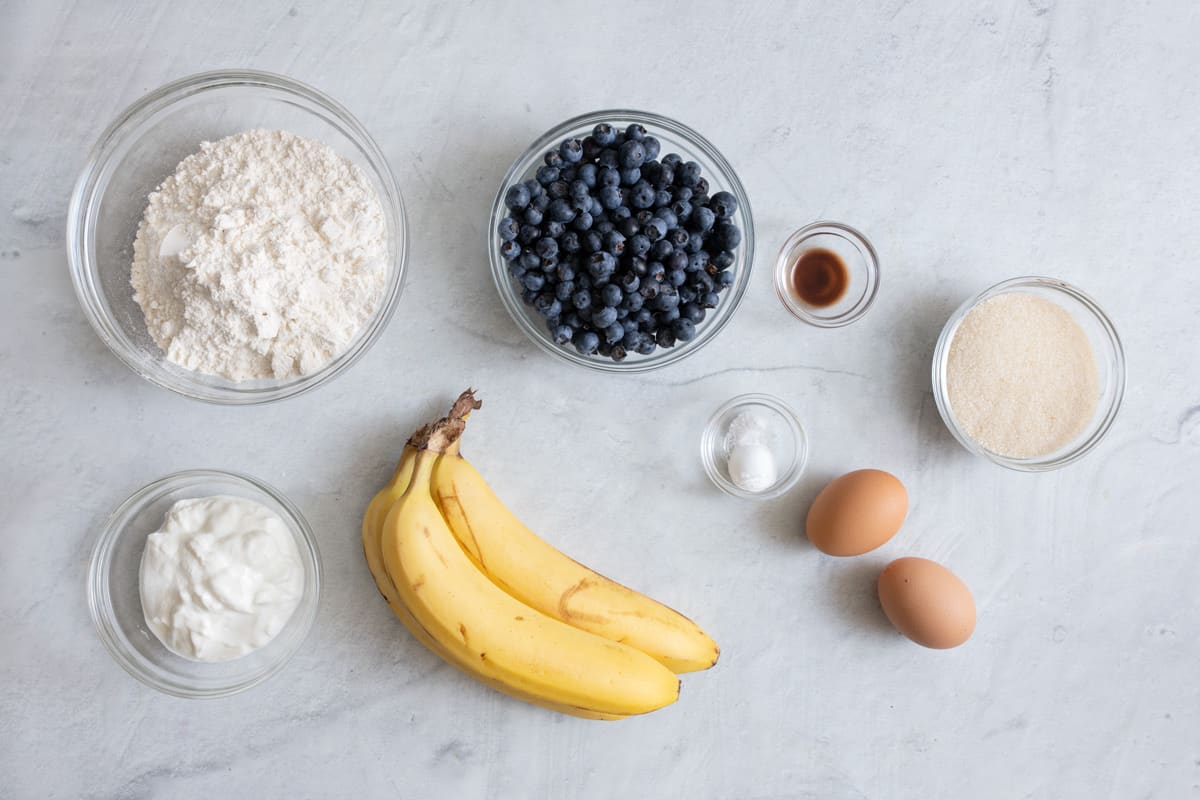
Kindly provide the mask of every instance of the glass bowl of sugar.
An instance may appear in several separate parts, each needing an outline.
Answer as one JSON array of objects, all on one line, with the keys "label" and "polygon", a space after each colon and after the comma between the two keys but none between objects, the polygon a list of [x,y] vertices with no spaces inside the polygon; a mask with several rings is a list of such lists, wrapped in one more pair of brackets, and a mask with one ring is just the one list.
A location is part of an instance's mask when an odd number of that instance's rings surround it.
[{"label": "glass bowl of sugar", "polygon": [[[341,104],[312,88],[284,76],[249,70],[222,70],[185,77],[150,92],[121,113],[97,141],[76,184],[68,214],[67,247],[71,275],[80,304],[97,334],[120,360],[144,379],[190,398],[221,404],[243,405],[276,401],[313,389],[347,370],[377,341],[391,317],[403,287],[408,239],[402,198],[383,153],[364,128]],[[156,265],[175,257],[183,264],[154,282],[158,290],[139,303],[133,285],[135,253],[152,199],[187,158],[203,154],[202,146],[253,132],[291,137],[270,154],[257,151],[203,173],[218,176],[226,167],[239,172],[238,181],[267,169],[298,186],[315,187],[304,197],[334,196],[347,185],[360,186],[368,204],[342,203],[336,217],[314,200],[307,212],[285,219],[288,235],[250,244],[231,259],[214,252],[202,267],[245,263],[266,253],[282,263],[276,248],[291,246],[290,271],[280,274],[270,290],[223,267],[191,296],[216,300],[234,290],[242,292],[235,302],[255,308],[220,331],[199,326],[197,308],[181,298],[179,277],[204,274],[186,245],[219,243],[245,220],[275,220],[274,209],[197,184],[204,205],[219,206],[218,223],[195,229],[187,219],[146,244]],[[315,156],[333,152],[323,163],[353,178],[299,183],[301,170],[317,162],[298,157],[299,145]],[[370,217],[371,254],[355,263],[350,255],[361,236],[363,217]],[[241,330],[238,354],[216,362],[207,347],[220,347]],[[342,312],[347,288],[370,281],[354,311]],[[229,317],[211,307],[199,309],[218,322]],[[176,231],[203,230],[193,238]],[[278,196],[296,197],[284,188]],[[303,336],[293,334],[308,325]]]},{"label": "glass bowl of sugar", "polygon": [[1122,402],[1126,377],[1123,347],[1112,321],[1092,298],[1072,285],[1053,278],[1031,276],[1009,279],[964,302],[948,319],[937,342],[932,363],[932,385],[937,408],[949,431],[967,450],[1010,469],[1035,472],[1053,470],[1074,462],[1093,449],[1110,429]]}]

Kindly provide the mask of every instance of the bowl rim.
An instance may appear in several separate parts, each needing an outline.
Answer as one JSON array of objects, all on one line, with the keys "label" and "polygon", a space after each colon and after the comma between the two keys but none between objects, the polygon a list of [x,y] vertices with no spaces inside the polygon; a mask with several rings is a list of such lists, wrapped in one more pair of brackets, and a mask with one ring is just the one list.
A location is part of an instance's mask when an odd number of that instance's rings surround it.
[{"label": "bowl rim", "polygon": [[[638,373],[656,370],[676,363],[698,351],[715,338],[733,317],[748,288],[753,269],[755,239],[752,209],[743,184],[730,163],[708,139],[687,125],[664,115],[633,109],[610,108],[580,114],[554,126],[538,137],[514,160],[502,179],[494,200],[485,236],[492,278],[505,309],[518,327],[541,351],[559,360],[598,371],[613,373]],[[533,324],[525,315],[520,299],[511,285],[499,249],[496,227],[505,214],[504,193],[551,144],[561,140],[568,131],[614,119],[631,121],[666,130],[700,152],[716,166],[725,191],[730,191],[737,199],[743,224],[740,260],[745,263],[728,293],[722,300],[722,305],[733,304],[725,315],[704,326],[692,341],[674,347],[659,359],[655,355],[643,360],[612,361],[606,358],[586,356],[552,342],[542,327]]]},{"label": "bowl rim", "polygon": [[[708,477],[719,489],[732,496],[746,499],[763,500],[777,498],[791,489],[805,472],[810,453],[807,432],[793,408],[779,397],[766,393],[745,393],[734,397],[721,404],[709,417],[704,427],[700,440],[701,459]],[[796,452],[788,471],[772,488],[759,492],[748,491],[737,486],[722,476],[713,456],[718,423],[728,413],[739,407],[749,405],[766,406],[781,416],[793,434],[796,447]]]},{"label": "bowl rim", "polygon": [[[255,405],[286,399],[315,389],[349,369],[374,345],[392,318],[407,279],[408,240],[407,215],[403,198],[385,154],[357,118],[340,102],[301,81],[276,73],[250,69],[219,69],[192,74],[167,83],[141,96],[117,115],[95,142],[73,187],[67,214],[66,239],[68,267],[77,299],[94,331],[116,357],[136,374],[151,383],[191,399],[221,405]],[[387,288],[377,309],[352,344],[318,372],[296,378],[290,385],[247,389],[204,386],[144,367],[122,342],[114,322],[98,301],[97,266],[89,255],[88,240],[93,235],[99,202],[104,194],[99,184],[113,152],[123,141],[131,127],[182,100],[204,92],[229,87],[259,87],[293,95],[329,113],[334,120],[325,120],[341,130],[362,152],[382,190],[380,198],[389,230],[390,271]],[[315,113],[304,105],[298,106],[307,112]]]},{"label": "bowl rim", "polygon": [[[881,276],[880,260],[877,251],[866,235],[859,230],[847,224],[831,220],[817,220],[801,227],[792,233],[785,241],[777,255],[773,271],[774,286],[778,298],[787,311],[801,321],[818,328],[832,329],[849,325],[864,317],[873,306],[879,291]],[[863,293],[853,306],[842,314],[832,317],[823,317],[811,312],[802,304],[792,300],[786,288],[788,268],[791,254],[800,243],[809,238],[822,233],[838,236],[851,241],[864,252],[868,281]]]},{"label": "bowl rim", "polygon": [[[1112,321],[1095,300],[1077,287],[1060,279],[1033,275],[1016,277],[1002,281],[965,300],[950,316],[941,331],[934,350],[931,374],[934,399],[943,422],[957,441],[968,451],[1011,470],[1026,472],[1043,472],[1057,469],[1079,460],[1098,445],[1110,429],[1122,405],[1126,384],[1126,361],[1122,342]],[[1070,299],[1087,311],[1099,325],[1111,347],[1113,367],[1110,379],[1114,385],[1111,401],[1098,423],[1069,448],[1052,457],[1014,458],[991,452],[974,441],[961,429],[953,413],[948,398],[947,371],[950,346],[960,324],[973,309],[986,300],[1023,288],[1043,289]]]},{"label": "bowl rim", "polygon": [[[230,696],[250,689],[278,673],[300,649],[311,633],[319,609],[322,584],[322,562],[316,538],[304,515],[281,491],[247,473],[211,468],[195,468],[170,473],[139,488],[122,501],[107,518],[100,529],[90,556],[86,581],[86,590],[89,612],[102,644],[119,666],[143,684],[169,695],[184,698],[210,698]],[[304,598],[293,613],[300,614],[306,605],[310,608],[299,622],[304,628],[293,646],[282,652],[276,661],[248,679],[217,688],[198,689],[181,682],[166,682],[142,669],[130,655],[118,628],[110,600],[109,554],[127,528],[118,524],[132,509],[163,488],[180,482],[214,480],[237,484],[267,496],[284,509],[289,530],[300,532],[298,548],[306,565],[312,568],[312,581],[306,581],[306,588],[312,592],[311,603]]]}]

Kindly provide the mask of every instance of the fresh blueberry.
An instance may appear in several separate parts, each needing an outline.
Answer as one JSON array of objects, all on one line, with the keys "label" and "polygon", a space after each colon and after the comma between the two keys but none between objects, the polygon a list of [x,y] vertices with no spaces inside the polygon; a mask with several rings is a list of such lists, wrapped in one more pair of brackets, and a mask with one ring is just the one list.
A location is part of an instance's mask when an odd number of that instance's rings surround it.
[{"label": "fresh blueberry", "polygon": [[651,260],[662,261],[669,257],[674,249],[674,244],[670,241],[669,237],[654,243],[648,255]]},{"label": "fresh blueberry", "polygon": [[671,194],[667,189],[656,189],[653,205],[656,209],[668,207],[672,202],[673,199]]},{"label": "fresh blueberry", "polygon": [[586,187],[591,188],[596,187],[598,176],[598,171],[597,166],[593,163],[583,163],[578,168],[576,174],[576,180],[582,181]]},{"label": "fresh blueberry", "polygon": [[620,307],[626,309],[631,312],[636,312],[642,309],[645,302],[645,298],[638,291],[634,291],[624,297]]},{"label": "fresh blueberry", "polygon": [[687,278],[686,272],[683,270],[677,269],[668,271],[667,276],[667,282],[676,287],[680,287],[686,282]]},{"label": "fresh blueberry", "polygon": [[630,198],[630,205],[635,209],[648,209],[653,205],[655,197],[655,190],[646,181],[640,181],[633,187]]},{"label": "fresh blueberry", "polygon": [[590,200],[590,188],[587,182],[578,178],[569,185],[569,192],[572,199],[585,198]]},{"label": "fresh blueberry", "polygon": [[516,239],[520,230],[520,225],[513,217],[505,217],[499,222],[497,230],[502,241],[508,241]]},{"label": "fresh blueberry", "polygon": [[592,227],[594,219],[591,213],[585,211],[577,214],[571,225],[575,232],[581,233],[587,231]]},{"label": "fresh blueberry", "polygon": [[626,246],[626,237],[619,231],[614,230],[605,234],[604,239],[604,249],[617,257],[621,256],[625,250]]},{"label": "fresh blueberry", "polygon": [[601,204],[605,210],[611,211],[622,205],[622,196],[618,186],[606,185],[600,190],[599,199]]},{"label": "fresh blueberry", "polygon": [[619,305],[623,297],[622,288],[614,283],[610,283],[601,288],[601,295],[604,306],[615,307]]},{"label": "fresh blueberry", "polygon": [[645,127],[637,123],[633,123],[626,127],[625,133],[626,139],[629,140],[641,141],[645,139],[647,135]]},{"label": "fresh blueberry", "polygon": [[552,183],[560,179],[560,171],[557,167],[547,165],[541,167],[535,172],[536,181],[544,187],[548,187]]},{"label": "fresh blueberry", "polygon": [[681,308],[681,317],[689,321],[694,324],[699,324],[705,318],[705,310],[694,302],[687,302]]},{"label": "fresh blueberry", "polygon": [[655,184],[656,188],[663,189],[668,189],[674,181],[675,177],[675,170],[673,166],[664,162],[659,162],[660,166],[656,177]]},{"label": "fresh blueberry", "polygon": [[648,235],[644,234],[636,234],[629,239],[627,249],[632,255],[639,256],[643,256],[650,250],[652,243]]},{"label": "fresh blueberry", "polygon": [[574,281],[562,281],[556,285],[554,297],[562,303],[569,303],[576,289]]},{"label": "fresh blueberry", "polygon": [[621,343],[627,350],[636,350],[637,346],[641,341],[642,335],[638,329],[630,325],[624,325],[624,334]]},{"label": "fresh blueberry", "polygon": [[564,160],[558,150],[550,150],[544,154],[543,159],[546,166],[556,168],[561,168],[564,164]]},{"label": "fresh blueberry", "polygon": [[669,327],[660,327],[656,333],[655,340],[659,347],[670,348],[675,345],[676,339]]},{"label": "fresh blueberry", "polygon": [[627,186],[633,186],[643,179],[641,169],[637,167],[620,170],[621,184]]},{"label": "fresh blueberry", "polygon": [[660,162],[648,158],[641,168],[641,176],[656,188],[664,188],[664,185],[660,183],[662,167]]},{"label": "fresh blueberry", "polygon": [[615,225],[611,220],[601,218],[598,222],[595,223],[595,229],[602,237],[611,231],[615,229]]},{"label": "fresh blueberry", "polygon": [[630,271],[640,278],[647,274],[647,266],[648,262],[645,257],[634,255],[628,261]]},{"label": "fresh blueberry", "polygon": [[591,308],[591,299],[590,292],[585,289],[581,289],[572,296],[571,301],[574,308],[580,311],[585,311]]},{"label": "fresh blueberry", "polygon": [[526,289],[525,288],[522,292],[522,299],[525,305],[532,306],[540,293]]},{"label": "fresh blueberry", "polygon": [[690,234],[682,228],[672,228],[668,233],[666,240],[673,248],[681,248],[687,245],[690,238]]},{"label": "fresh blueberry", "polygon": [[698,298],[699,294],[695,288],[686,282],[684,285],[678,288],[681,307],[689,303],[694,303]]},{"label": "fresh blueberry", "polygon": [[594,218],[607,213],[597,197],[593,195],[591,198],[591,202],[588,211]]},{"label": "fresh blueberry", "polygon": [[687,342],[695,338],[696,332],[696,327],[693,321],[684,317],[675,320],[671,325],[671,330],[679,342]]},{"label": "fresh blueberry", "polygon": [[541,258],[531,249],[526,249],[522,254],[519,259],[523,269],[528,271],[539,270],[541,265]]},{"label": "fresh blueberry", "polygon": [[576,348],[579,353],[584,355],[588,355],[596,353],[600,343],[599,337],[594,331],[580,331],[575,334],[573,341]]},{"label": "fresh blueberry", "polygon": [[715,255],[712,259],[712,264],[719,269],[726,269],[732,266],[736,261],[734,254],[728,250],[722,250]]},{"label": "fresh blueberry", "polygon": [[535,302],[534,306],[538,313],[547,318],[556,317],[561,314],[561,305],[554,295],[547,293],[542,293]]},{"label": "fresh blueberry", "polygon": [[[703,177],[699,177],[694,188],[696,196],[702,196],[707,197],[709,189],[709,185],[707,179]],[[707,205],[707,199],[704,201]]]},{"label": "fresh blueberry", "polygon": [[650,136],[643,136],[642,140],[642,144],[645,151],[645,159],[649,161],[657,158],[661,149],[661,144],[657,138]]},{"label": "fresh blueberry", "polygon": [[592,138],[596,143],[602,147],[612,144],[616,137],[616,131],[609,123],[600,123],[594,127],[592,134]]},{"label": "fresh blueberry", "polygon": [[621,145],[619,152],[619,157],[618,162],[623,169],[628,169],[640,167],[646,159],[645,150],[641,142],[635,139],[629,139]]},{"label": "fresh blueberry", "polygon": [[732,250],[737,247],[741,240],[741,233],[737,226],[728,222],[723,222],[716,226],[713,236],[714,244],[718,247],[725,250]]},{"label": "fresh blueberry", "polygon": [[676,153],[669,153],[660,159],[661,163],[674,167],[678,167],[683,161],[682,157]]},{"label": "fresh blueberry", "polygon": [[574,329],[571,326],[560,323],[553,331],[553,340],[557,345],[562,346],[568,344],[572,339],[575,333]]},{"label": "fresh blueberry", "polygon": [[562,236],[566,229],[566,226],[562,223],[552,220],[547,222],[544,222],[542,227],[546,235],[554,239]]},{"label": "fresh blueberry", "polygon": [[582,160],[583,154],[582,142],[576,138],[572,138],[562,142],[559,149],[559,153],[563,161],[569,164],[575,164]]},{"label": "fresh blueberry", "polygon": [[620,322],[615,322],[604,328],[605,340],[611,344],[616,344],[622,341],[625,334],[624,329]]},{"label": "fresh blueberry", "polygon": [[558,259],[556,255],[551,257],[541,258],[539,266],[542,272],[548,275],[557,275]]},{"label": "fresh blueberry", "polygon": [[593,279],[600,282],[607,281],[612,275],[616,266],[616,260],[612,253],[601,251],[593,253],[588,262],[588,270]]},{"label": "fresh blueberry", "polygon": [[619,279],[620,289],[627,293],[632,294],[636,293],[640,285],[640,280],[638,276],[632,272],[625,272]]},{"label": "fresh blueberry", "polygon": [[507,269],[510,275],[515,279],[519,281],[524,277],[527,271],[519,260],[507,263]]},{"label": "fresh blueberry", "polygon": [[678,306],[671,306],[661,310],[656,313],[656,317],[659,327],[670,327],[673,322],[681,318],[681,312]]},{"label": "fresh blueberry", "polygon": [[612,358],[612,346],[601,338],[596,353],[603,358]]},{"label": "fresh blueberry", "polygon": [[647,356],[653,354],[658,345],[653,337],[643,334],[639,343],[636,348],[636,352],[640,355]]},{"label": "fresh blueberry", "polygon": [[607,167],[597,169],[597,184],[602,187],[615,186],[619,186],[621,179],[621,174],[619,170]]},{"label": "fresh blueberry", "polygon": [[684,251],[673,251],[664,263],[668,271],[679,270],[687,272],[693,271],[689,269],[689,257]]},{"label": "fresh blueberry", "polygon": [[575,329],[579,329],[583,326],[579,314],[573,310],[569,310],[561,316],[561,323],[569,326]]},{"label": "fresh blueberry", "polygon": [[691,230],[703,233],[712,229],[716,221],[716,215],[711,208],[701,206],[694,209],[690,217],[688,226]]},{"label": "fresh blueberry", "polygon": [[693,211],[693,206],[689,200],[681,199],[676,195],[676,199],[670,204],[669,208],[676,214],[680,224],[689,221]]},{"label": "fresh blueberry", "polygon": [[603,244],[602,236],[596,230],[589,230],[584,237],[584,249],[591,254],[602,250]]},{"label": "fresh blueberry", "polygon": [[568,202],[562,198],[552,201],[547,211],[551,219],[559,222],[566,223],[574,219],[577,214],[576,209]]},{"label": "fresh blueberry", "polygon": [[738,206],[736,198],[732,193],[725,191],[721,191],[712,195],[709,206],[719,218],[726,219],[733,217],[737,210]]},{"label": "fresh blueberry", "polygon": [[669,228],[666,222],[660,217],[654,217],[647,222],[643,228],[643,232],[650,242],[657,242],[665,237]]},{"label": "fresh blueberry", "polygon": [[638,293],[642,296],[644,301],[648,302],[655,301],[662,286],[661,282],[657,282],[652,280],[645,280],[640,287]]},{"label": "fresh blueberry", "polygon": [[677,180],[682,186],[691,188],[695,187],[700,179],[702,168],[697,162],[691,161],[686,161],[679,169],[676,176]]},{"label": "fresh blueberry", "polygon": [[533,226],[537,226],[541,224],[544,218],[543,212],[534,206],[526,207],[524,214],[524,219],[527,224]]},{"label": "fresh blueberry", "polygon": [[620,164],[619,152],[615,149],[610,147],[602,150],[597,158],[597,164],[601,167],[616,169]]},{"label": "fresh blueberry", "polygon": [[706,251],[701,250],[697,252],[689,255],[688,262],[688,271],[694,272],[703,270],[709,265],[709,256]]},{"label": "fresh blueberry", "polygon": [[[581,247],[580,236],[574,231],[567,231],[560,239],[560,248],[567,253],[574,253],[579,251]],[[578,227],[580,220],[584,215],[580,213],[572,223],[573,226]]]},{"label": "fresh blueberry", "polygon": [[593,324],[599,329],[604,329],[616,322],[617,318],[617,309],[609,306],[603,306],[599,308],[593,308],[591,319]]},{"label": "fresh blueberry", "polygon": [[679,303],[679,297],[678,292],[675,286],[668,282],[661,287],[657,301],[658,305],[661,310],[665,310],[678,307]]},{"label": "fresh blueberry", "polygon": [[589,195],[585,196],[571,198],[572,207],[578,212],[590,212],[593,207],[593,198]]},{"label": "fresh blueberry", "polygon": [[568,183],[560,179],[549,184],[546,188],[546,192],[551,200],[568,197],[570,192]]},{"label": "fresh blueberry", "polygon": [[702,308],[715,308],[719,302],[719,298],[716,292],[708,292],[700,298],[699,303]]},{"label": "fresh blueberry", "polygon": [[661,283],[665,280],[666,272],[665,266],[662,262],[656,261],[651,261],[647,267],[647,279],[654,283]]},{"label": "fresh blueberry", "polygon": [[528,205],[531,199],[531,195],[528,188],[523,184],[516,184],[508,188],[506,192],[504,200],[506,206],[515,210],[523,208]]},{"label": "fresh blueberry", "polygon": [[541,258],[548,258],[556,256],[559,250],[559,243],[554,238],[546,237],[537,241],[535,247],[535,251]]},{"label": "fresh blueberry", "polygon": [[630,218],[622,220],[618,226],[619,231],[628,238],[632,237],[639,234],[641,227],[636,220],[637,219]]},{"label": "fresh blueberry", "polygon": [[715,277],[717,286],[722,289],[727,288],[733,284],[735,275],[734,277],[732,270],[726,269],[718,272]]},{"label": "fresh blueberry", "polygon": [[532,292],[539,292],[545,285],[545,278],[542,274],[535,272],[528,272],[521,281],[526,289]]},{"label": "fresh blueberry", "polygon": [[502,257],[509,261],[511,261],[519,257],[522,251],[520,244],[513,240],[503,242],[500,249]]},{"label": "fresh blueberry", "polygon": [[544,213],[550,202],[551,199],[547,192],[543,191],[542,193],[536,196],[531,200],[530,207]]},{"label": "fresh blueberry", "polygon": [[687,243],[684,245],[684,249],[690,254],[696,253],[703,249],[704,243],[704,239],[703,235],[697,232],[692,232],[689,236]]},{"label": "fresh blueberry", "polygon": [[714,291],[716,287],[714,279],[705,272],[693,273],[692,284],[702,295]]}]

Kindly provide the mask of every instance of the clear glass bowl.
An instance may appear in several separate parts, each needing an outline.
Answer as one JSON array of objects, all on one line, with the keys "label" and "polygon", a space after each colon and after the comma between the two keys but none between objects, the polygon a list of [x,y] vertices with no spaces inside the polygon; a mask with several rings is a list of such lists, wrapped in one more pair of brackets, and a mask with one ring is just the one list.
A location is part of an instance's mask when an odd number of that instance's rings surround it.
[{"label": "clear glass bowl", "polygon": [[[821,221],[810,224],[794,232],[784,244],[777,257],[774,272],[774,282],[778,297],[787,310],[800,320],[818,327],[833,328],[849,325],[866,314],[873,303],[879,288],[879,260],[872,245],[863,234],[851,227],[838,222]],[[815,249],[826,249],[836,254],[847,268],[849,280],[845,292],[835,303],[825,307],[810,306],[794,296],[789,289],[793,263],[803,252]]]},{"label": "clear glass bowl", "polygon": [[[808,459],[808,444],[805,431],[794,411],[778,397],[758,393],[735,396],[716,410],[706,425],[701,438],[701,458],[707,475],[718,488],[733,496],[754,499],[768,499],[778,497],[790,489],[802,475]],[[736,485],[730,477],[727,464],[729,451],[726,441],[732,421],[744,412],[750,412],[762,419],[766,428],[766,438],[778,469],[778,477],[775,483],[761,491],[749,491]]]},{"label": "clear glass bowl", "polygon": [[[1035,472],[1053,470],[1078,460],[1101,441],[1113,423],[1122,401],[1126,378],[1125,360],[1121,341],[1111,321],[1095,301],[1077,288],[1057,279],[1030,276],[1010,279],[994,286],[963,303],[948,319],[937,341],[932,364],[932,382],[935,401],[942,419],[955,438],[969,451],[1010,469]],[[948,397],[947,368],[951,343],[960,324],[977,305],[993,297],[1010,292],[1022,292],[1045,298],[1065,309],[1086,333],[1096,359],[1099,396],[1093,417],[1076,439],[1055,452],[1033,458],[1012,458],[989,451],[970,438],[956,420]]]},{"label": "clear glass bowl", "polygon": [[[280,671],[306,638],[317,614],[320,591],[320,559],[314,535],[299,510],[278,491],[248,475],[214,470],[190,470],[166,476],[137,491],[117,508],[101,531],[92,554],[87,582],[89,608],[101,640],[119,665],[141,682],[170,695],[193,698],[226,696],[246,690]],[[280,633],[263,648],[227,662],[209,663],[188,660],[169,651],[146,625],[139,592],[139,567],[146,537],[159,529],[168,510],[178,500],[222,494],[239,496],[258,502],[278,514],[284,520],[295,539],[306,572],[303,598]]]},{"label": "clear glass bowl", "polygon": [[[741,301],[748,285],[753,262],[754,236],[752,213],[745,191],[733,168],[709,141],[687,126],[666,117],[646,112],[627,110],[605,110],[586,114],[569,120],[553,128],[534,141],[510,168],[502,181],[494,203],[487,232],[489,257],[492,275],[503,304],[520,329],[544,352],[570,363],[605,372],[643,372],[667,366],[696,352],[713,339],[730,320]],[[710,187],[710,195],[723,190],[735,195],[739,207],[735,220],[743,235],[733,264],[734,282],[721,296],[721,303],[709,312],[691,341],[668,348],[658,348],[649,357],[631,353],[620,363],[598,355],[586,356],[578,353],[572,345],[560,346],[553,341],[542,317],[532,308],[524,304],[518,283],[509,276],[501,252],[497,226],[507,213],[503,195],[513,184],[533,177],[546,151],[567,138],[586,136],[601,121],[623,128],[633,123],[640,123],[661,142],[661,154],[677,153],[684,159],[698,162]]]},{"label": "clear glass bowl", "polygon": [[[401,293],[405,274],[407,235],[403,202],[384,155],[359,122],[338,102],[295,80],[263,72],[241,70],[208,72],[181,79],[149,93],[119,115],[94,146],[71,197],[67,229],[67,248],[72,278],[80,303],[97,334],[124,363],[145,379],[186,396],[215,403],[244,404],[271,402],[310,390],[344,371],[366,352],[386,327]],[[323,142],[362,168],[378,193],[388,223],[390,264],[387,288],[378,310],[340,355],[314,373],[285,380],[232,381],[192,371],[169,362],[146,330],[141,310],[133,299],[130,277],[134,237],[146,207],[148,194],[173,172],[179,161],[198,150],[200,142],[262,127],[285,130]]]}]

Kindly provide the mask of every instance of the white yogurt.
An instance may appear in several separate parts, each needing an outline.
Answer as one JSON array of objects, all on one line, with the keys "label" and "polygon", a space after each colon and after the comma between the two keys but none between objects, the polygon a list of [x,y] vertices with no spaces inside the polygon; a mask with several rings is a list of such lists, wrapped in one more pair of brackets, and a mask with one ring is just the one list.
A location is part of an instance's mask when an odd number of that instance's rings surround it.
[{"label": "white yogurt", "polygon": [[778,479],[778,467],[770,443],[769,425],[762,416],[752,411],[745,411],[737,415],[730,423],[724,442],[730,479],[737,487],[750,492],[762,492],[774,485]]},{"label": "white yogurt", "polygon": [[233,496],[215,496],[177,501],[167,513],[160,531],[148,535],[138,576],[141,601],[147,626],[169,650],[187,659],[209,662],[226,661],[243,656],[267,644],[282,630],[303,597],[305,571],[296,542],[285,522],[269,508],[247,499]]}]

